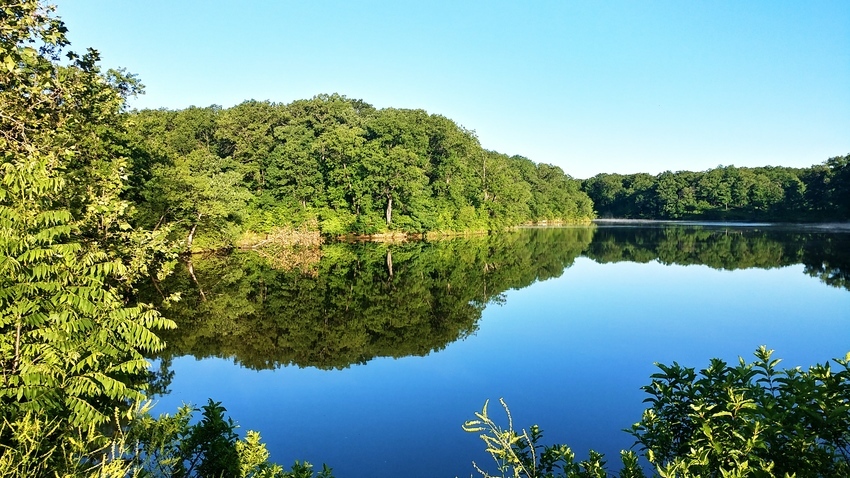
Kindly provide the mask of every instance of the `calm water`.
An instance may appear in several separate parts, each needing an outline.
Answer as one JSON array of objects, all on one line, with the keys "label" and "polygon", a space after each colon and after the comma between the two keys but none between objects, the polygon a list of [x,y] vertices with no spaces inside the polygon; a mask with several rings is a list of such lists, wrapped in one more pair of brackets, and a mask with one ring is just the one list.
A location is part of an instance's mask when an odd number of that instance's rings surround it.
[{"label": "calm water", "polygon": [[288,466],[295,459],[331,465],[338,477],[451,477],[473,475],[472,459],[495,472],[479,438],[460,429],[486,401],[505,397],[517,425],[541,424],[547,443],[565,442],[582,458],[590,447],[606,454],[615,464],[620,449],[631,447],[633,440],[620,430],[639,420],[643,408],[641,386],[647,384],[655,361],[703,368],[711,357],[748,359],[761,343],[773,348],[786,366],[807,366],[850,351],[850,234],[816,232],[783,227],[710,225],[632,227],[608,225],[590,228],[530,229],[495,236],[417,244],[336,244],[324,246],[322,253],[270,259],[248,254],[194,261],[197,283],[179,274],[164,286],[183,291],[184,300],[169,312],[180,325],[161,361],[171,372],[170,393],[158,398],[157,411],[170,412],[183,402],[202,404],[210,397],[222,402],[242,428],[260,430],[275,460]]}]

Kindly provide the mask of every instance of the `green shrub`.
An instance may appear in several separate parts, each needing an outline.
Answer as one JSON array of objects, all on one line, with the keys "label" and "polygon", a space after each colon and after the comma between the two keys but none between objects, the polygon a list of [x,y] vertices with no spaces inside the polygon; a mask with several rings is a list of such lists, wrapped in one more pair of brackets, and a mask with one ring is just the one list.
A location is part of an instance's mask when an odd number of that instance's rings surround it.
[{"label": "green shrub", "polygon": [[774,476],[795,475],[799,477],[850,476],[850,356],[833,360],[839,370],[833,370],[829,363],[813,366],[807,371],[796,368],[779,371],[776,367],[780,360],[771,358],[773,351],[761,346],[755,353],[756,361],[748,364],[742,359],[733,367],[718,359],[712,359],[708,368],[697,373],[676,363],[670,366],[658,365],[661,372],[652,375],[652,383],[642,388],[651,396],[646,400],[652,405],[630,430],[644,449],[647,457],[658,469],[661,476]]},{"label": "green shrub", "polygon": [[[484,405],[481,412],[475,413],[477,419],[465,422],[463,428],[466,432],[477,433],[487,446],[486,450],[495,461],[499,475],[491,475],[473,462],[474,467],[485,478],[505,477],[510,476],[516,478],[604,478],[608,476],[602,454],[590,450],[588,460],[576,461],[574,452],[567,446],[558,444],[549,446],[540,444],[543,434],[541,429],[536,424],[528,430],[515,431],[511,415],[504,401],[500,400],[508,420],[508,428],[502,428],[488,414],[488,400]],[[631,451],[623,451],[621,455],[623,466],[619,477],[626,478],[636,478],[644,476],[637,462],[637,456]]]},{"label": "green shrub", "polygon": [[269,462],[270,455],[258,432],[249,430],[243,440],[236,433],[237,426],[233,420],[225,416],[226,409],[219,403],[210,399],[200,410],[202,414],[200,421],[191,425],[193,414],[197,410],[186,404],[173,415],[164,414],[155,419],[144,410],[130,423],[128,436],[137,443],[137,450],[131,460],[133,473],[148,477],[177,477],[181,478],[198,477],[281,478],[332,478],[331,469],[323,465],[322,470],[316,476],[310,463],[296,461],[288,471],[278,464]]},{"label": "green shrub", "polygon": [[[698,371],[674,363],[670,366],[656,364],[661,372],[651,375],[652,383],[642,388],[650,395],[646,400],[650,405],[639,422],[626,430],[636,438],[647,459],[662,478],[687,477],[850,477],[850,353],[829,363],[815,365],[804,371],[799,368],[776,370],[780,360],[772,358],[773,351],[761,346],[755,353],[756,360],[750,364],[741,358],[735,367],[719,359],[712,359],[708,368]],[[507,405],[502,403],[508,418],[508,427],[504,430],[487,415],[487,402],[476,419],[464,423],[464,431],[479,433],[496,463],[499,475],[491,475],[474,464],[483,477],[506,476],[533,478],[608,477],[602,455],[591,450],[587,460],[576,462],[574,453],[565,445],[541,446],[542,431],[535,425],[529,431],[515,432]],[[634,451],[621,451],[622,467],[618,476],[631,478],[644,476]]]}]

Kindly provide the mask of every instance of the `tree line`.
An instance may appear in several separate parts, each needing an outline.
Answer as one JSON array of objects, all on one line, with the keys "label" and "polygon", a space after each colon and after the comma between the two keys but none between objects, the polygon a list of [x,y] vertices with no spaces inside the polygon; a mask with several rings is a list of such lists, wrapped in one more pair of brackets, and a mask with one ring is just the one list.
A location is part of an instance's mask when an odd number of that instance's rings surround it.
[{"label": "tree line", "polygon": [[807,168],[769,167],[752,168],[729,166],[722,166],[702,172],[681,171],[675,172],[668,171],[654,176],[644,173],[624,175],[603,173],[583,181],[582,188],[591,198],[598,215],[602,217],[645,219],[696,219],[784,221],[829,221],[850,219],[850,155],[832,157],[822,164]]},{"label": "tree line", "polygon": [[444,117],[419,110],[387,108],[379,110],[362,101],[331,94],[285,104],[251,100],[230,108],[212,107],[134,111],[126,116],[127,144],[135,156],[133,194],[140,211],[140,224],[148,229],[171,223],[184,236],[189,249],[198,237],[211,244],[231,244],[241,231],[265,232],[274,227],[311,225],[327,235],[431,232],[438,231],[487,231],[524,223],[547,221],[582,222],[593,218],[592,203],[576,181],[558,167],[482,149],[473,132]]}]

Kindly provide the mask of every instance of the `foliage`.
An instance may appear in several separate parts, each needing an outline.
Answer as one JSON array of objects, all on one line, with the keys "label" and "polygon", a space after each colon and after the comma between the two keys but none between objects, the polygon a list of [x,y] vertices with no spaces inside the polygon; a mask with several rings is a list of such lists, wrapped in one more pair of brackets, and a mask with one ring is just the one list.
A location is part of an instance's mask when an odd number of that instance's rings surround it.
[{"label": "foliage", "polygon": [[780,360],[771,358],[773,351],[761,346],[755,353],[756,361],[747,364],[742,358],[734,367],[714,358],[708,367],[698,372],[675,363],[671,366],[659,365],[661,372],[653,374],[651,384],[642,388],[651,396],[646,400],[652,405],[631,431],[662,476],[782,476],[795,474],[799,477],[846,476],[850,471],[850,354],[842,359],[835,359],[836,370],[828,363],[812,366],[806,372],[799,368],[780,370],[776,368]]},{"label": "foliage", "polygon": [[[126,436],[118,426],[109,436],[105,435],[92,424],[66,431],[62,418],[52,417],[43,412],[28,412],[12,421],[6,419],[0,426],[0,433],[5,438],[0,443],[0,476],[19,477],[60,476],[66,477],[77,476],[89,476],[101,478],[123,478],[137,475],[131,465],[123,459],[124,452],[130,447]],[[116,409],[112,424],[117,424],[126,417],[119,417]]]},{"label": "foliage", "polygon": [[590,196],[599,215],[606,217],[658,219],[692,219],[813,221],[844,220],[850,219],[850,198],[847,185],[850,178],[850,155],[829,158],[825,163],[807,168],[770,167],[750,168],[730,166],[722,166],[703,172],[680,171],[676,172],[667,171],[655,176],[643,173],[626,175],[604,173],[585,180],[581,188]]},{"label": "foliage", "polygon": [[[477,419],[464,422],[463,430],[470,433],[482,433],[478,436],[486,443],[486,450],[494,460],[499,474],[492,475],[482,469],[473,461],[474,468],[485,478],[505,477],[524,478],[608,478],[603,455],[591,450],[587,460],[576,461],[574,452],[566,445],[546,445],[540,444],[543,434],[542,430],[536,425],[527,430],[518,431],[514,429],[511,414],[504,400],[499,400],[506,414],[508,423],[507,428],[503,428],[488,415],[488,399],[480,412],[475,413]],[[637,463],[637,457],[632,451],[621,453],[623,467],[618,476],[625,478],[637,478],[645,476]]]},{"label": "foliage", "polygon": [[[141,224],[153,228],[169,223],[189,241],[196,230],[200,239],[222,230],[264,232],[272,228],[315,223],[326,235],[403,233],[440,231],[494,230],[522,223],[546,221],[587,222],[593,215],[591,200],[580,189],[580,184],[555,166],[535,164],[519,156],[511,157],[483,150],[474,134],[444,117],[417,110],[387,108],[379,111],[364,102],[333,94],[285,104],[249,101],[228,109],[217,107],[136,111],[125,117],[132,131],[130,147],[139,156],[138,191]],[[211,237],[206,243],[226,247],[233,237]]]},{"label": "foliage", "polygon": [[[741,357],[737,366],[730,366],[720,359],[712,359],[708,367],[698,372],[674,362],[670,365],[656,364],[660,370],[643,389],[649,396],[646,400],[650,405],[639,422],[626,430],[636,438],[645,456],[661,478],[714,477],[828,477],[847,476],[850,471],[850,353],[829,363],[815,365],[804,371],[799,368],[780,370],[771,350],[761,345],[755,352],[756,361],[747,364]],[[488,401],[463,428],[466,432],[479,433],[497,466],[499,475],[491,475],[472,462],[483,477],[609,477],[602,455],[590,450],[588,460],[576,462],[574,453],[565,445],[541,445],[542,431],[535,425],[528,430],[515,431],[507,405],[502,400],[509,424],[504,429],[488,415]],[[633,451],[622,451],[619,477],[644,477]]]},{"label": "foliage", "polygon": [[129,428],[129,436],[139,444],[139,448],[130,460],[135,472],[147,477],[187,478],[192,477],[288,478],[332,478],[331,469],[326,466],[315,476],[311,463],[295,462],[289,471],[269,461],[269,453],[258,432],[248,431],[244,439],[240,439],[236,433],[237,426],[232,419],[225,417],[226,410],[221,404],[210,399],[201,409],[202,415],[200,421],[191,425],[193,413],[198,410],[184,404],[175,415],[162,414],[156,419],[145,411],[139,414]]},{"label": "foliage", "polygon": [[[148,305],[131,300],[134,283],[141,277],[161,272],[160,264],[169,258],[169,250],[161,235],[131,228],[133,208],[124,196],[129,159],[122,155],[122,116],[127,97],[140,91],[136,79],[120,71],[101,72],[94,49],[83,55],[66,52],[65,25],[34,0],[4,4],[0,12],[0,156],[0,392],[0,441],[3,445],[3,474],[26,475],[41,473],[123,475],[123,461],[113,459],[124,442],[118,423],[127,416],[126,402],[142,398],[148,363],[144,355],[156,352],[164,346],[154,331],[174,326]],[[64,52],[70,63],[58,62]]]}]

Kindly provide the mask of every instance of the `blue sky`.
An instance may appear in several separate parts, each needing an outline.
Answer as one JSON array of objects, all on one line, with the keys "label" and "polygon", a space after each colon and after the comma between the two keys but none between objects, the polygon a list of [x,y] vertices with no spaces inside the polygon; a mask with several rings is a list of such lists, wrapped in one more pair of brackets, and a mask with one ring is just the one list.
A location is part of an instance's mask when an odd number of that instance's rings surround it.
[{"label": "blue sky", "polygon": [[366,101],[378,107],[419,108],[448,117],[476,133],[485,148],[558,165],[577,179],[603,172],[627,173],[709,169],[721,164],[741,166],[809,166],[850,152],[850,1],[452,1],[343,1],[55,0],[75,49],[98,48],[107,67],[124,67],[140,76],[148,93],[132,102],[138,108],[232,105],[251,99],[285,102],[334,92]]}]

